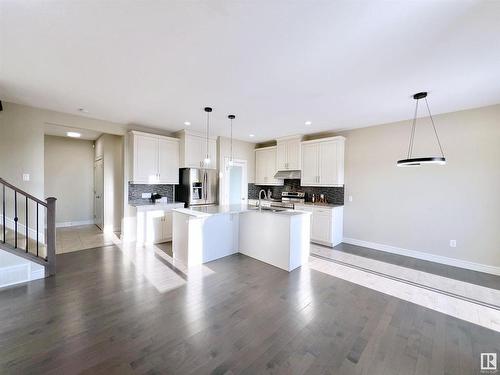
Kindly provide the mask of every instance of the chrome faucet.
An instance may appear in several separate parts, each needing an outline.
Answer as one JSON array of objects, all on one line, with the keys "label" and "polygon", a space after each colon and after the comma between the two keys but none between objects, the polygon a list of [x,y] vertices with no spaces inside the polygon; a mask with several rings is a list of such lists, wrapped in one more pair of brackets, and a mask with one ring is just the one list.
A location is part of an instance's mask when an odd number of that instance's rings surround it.
[{"label": "chrome faucet", "polygon": [[263,209],[262,208],[262,201],[261,203],[262,197],[262,193],[264,193],[264,199],[267,199],[266,191],[263,189],[262,188],[259,192],[259,210]]}]

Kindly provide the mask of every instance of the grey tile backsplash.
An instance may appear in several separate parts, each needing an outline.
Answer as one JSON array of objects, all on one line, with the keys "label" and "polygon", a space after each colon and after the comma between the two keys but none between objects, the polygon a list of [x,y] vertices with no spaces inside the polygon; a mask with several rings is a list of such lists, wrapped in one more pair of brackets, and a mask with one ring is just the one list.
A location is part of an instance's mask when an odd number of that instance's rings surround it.
[{"label": "grey tile backsplash", "polygon": [[284,180],[284,186],[266,186],[256,185],[252,183],[248,183],[248,199],[258,199],[258,194],[261,189],[267,190],[271,190],[273,197],[277,198],[281,197],[282,191],[296,191],[298,190],[306,192],[305,201],[311,201],[313,193],[319,196],[319,194],[324,194],[328,203],[344,205],[344,187],[316,187],[300,186],[300,180]]},{"label": "grey tile backsplash", "polygon": [[157,185],[145,184],[135,184],[129,183],[128,190],[128,202],[139,202],[144,201],[146,204],[150,200],[142,198],[142,193],[155,193],[159,194],[163,197],[167,197],[170,201],[174,199],[174,185],[167,185],[161,184]]}]

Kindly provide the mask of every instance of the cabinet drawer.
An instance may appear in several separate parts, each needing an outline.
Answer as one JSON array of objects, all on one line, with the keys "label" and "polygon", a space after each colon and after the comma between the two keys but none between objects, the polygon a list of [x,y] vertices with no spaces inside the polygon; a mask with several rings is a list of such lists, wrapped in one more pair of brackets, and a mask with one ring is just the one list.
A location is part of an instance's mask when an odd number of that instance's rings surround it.
[{"label": "cabinet drawer", "polygon": [[327,215],[332,215],[332,210],[327,208],[315,208],[317,207],[313,208],[313,212],[314,214]]}]

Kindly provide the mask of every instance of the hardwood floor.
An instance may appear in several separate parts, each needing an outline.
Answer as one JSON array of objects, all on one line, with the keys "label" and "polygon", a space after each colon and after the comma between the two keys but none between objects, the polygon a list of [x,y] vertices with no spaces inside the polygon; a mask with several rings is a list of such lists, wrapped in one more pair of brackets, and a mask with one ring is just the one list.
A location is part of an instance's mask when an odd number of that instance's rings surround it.
[{"label": "hardwood floor", "polygon": [[0,291],[0,374],[70,374],[77,373],[100,374],[226,374],[253,374],[268,373],[299,374],[479,374],[480,352],[500,352],[500,333],[460,320],[305,267],[289,273],[241,255],[234,255],[208,264],[201,270],[194,270],[183,276],[171,265],[162,265],[165,259],[152,254],[156,272],[172,273],[163,281],[175,280],[175,288],[158,288],[146,272],[149,266],[136,261],[115,246],[58,255],[58,276]]}]

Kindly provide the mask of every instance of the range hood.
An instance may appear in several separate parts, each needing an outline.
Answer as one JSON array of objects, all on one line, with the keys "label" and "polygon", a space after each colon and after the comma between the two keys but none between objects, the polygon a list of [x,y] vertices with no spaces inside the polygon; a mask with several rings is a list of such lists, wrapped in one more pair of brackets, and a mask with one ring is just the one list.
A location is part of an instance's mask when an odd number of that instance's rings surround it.
[{"label": "range hood", "polygon": [[301,177],[301,171],[299,170],[279,170],[274,176],[275,179],[281,179],[279,180],[290,179],[300,179]]}]

